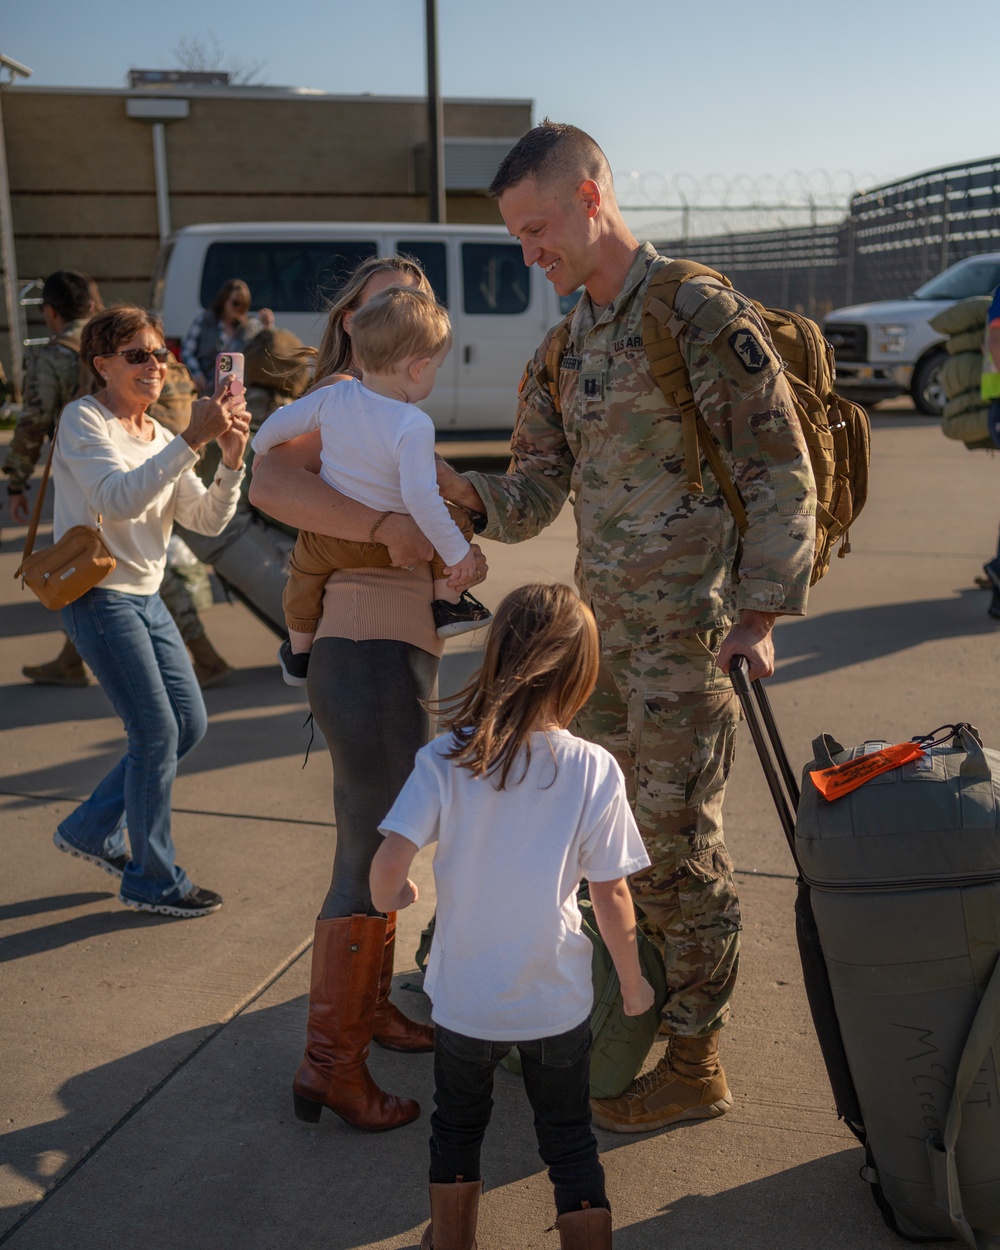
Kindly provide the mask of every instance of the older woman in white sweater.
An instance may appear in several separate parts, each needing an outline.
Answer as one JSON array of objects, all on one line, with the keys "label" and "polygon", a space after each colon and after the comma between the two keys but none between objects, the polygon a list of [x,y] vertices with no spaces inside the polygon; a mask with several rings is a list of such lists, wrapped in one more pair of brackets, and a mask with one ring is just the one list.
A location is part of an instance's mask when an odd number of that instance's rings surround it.
[{"label": "older woman in white sweater", "polygon": [[[119,900],[132,908],[180,917],[206,916],[223,903],[216,892],[196,887],[176,862],[171,832],[171,791],[178,761],[202,738],[208,723],[203,700],[181,637],[158,593],[166,561],[166,545],[175,519],[199,534],[218,535],[232,517],[237,503],[250,420],[241,396],[224,389],[194,404],[189,428],[174,437],[145,413],[160,395],[167,369],[162,327],[157,317],[133,306],[115,306],[95,315],[84,329],[80,353],[93,373],[94,391],[64,408],[57,433],[53,475],[55,486],[54,532],[56,539],[75,524],[102,524],[102,536],[118,565],[104,581],[61,611],[65,628],[125,724],[127,752],[86,801],[60,824],[54,836],[55,846],[102,868],[121,880]],[[214,439],[222,450],[222,464],[208,489],[193,472],[201,448]]]}]

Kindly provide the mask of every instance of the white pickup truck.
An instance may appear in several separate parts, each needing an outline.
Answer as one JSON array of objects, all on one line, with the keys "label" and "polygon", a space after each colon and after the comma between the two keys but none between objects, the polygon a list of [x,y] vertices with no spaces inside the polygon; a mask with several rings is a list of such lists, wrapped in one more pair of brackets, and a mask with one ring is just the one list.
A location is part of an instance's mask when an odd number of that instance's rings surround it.
[{"label": "white pickup truck", "polygon": [[939,417],[945,398],[937,376],[947,357],[942,336],[929,327],[929,319],[958,301],[976,295],[989,295],[1000,283],[1000,251],[964,258],[929,281],[906,299],[870,303],[833,310],[823,321],[824,334],[835,350],[837,390],[848,398],[868,405],[909,392],[919,412]]}]

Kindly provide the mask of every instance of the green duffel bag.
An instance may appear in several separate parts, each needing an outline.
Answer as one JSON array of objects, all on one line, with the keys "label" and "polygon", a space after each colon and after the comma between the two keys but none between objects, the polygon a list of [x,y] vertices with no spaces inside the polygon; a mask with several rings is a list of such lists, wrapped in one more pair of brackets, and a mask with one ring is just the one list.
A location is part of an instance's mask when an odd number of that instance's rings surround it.
[{"label": "green duffel bag", "polygon": [[795,829],[795,860],[807,887],[835,1014],[837,1028],[864,1125],[851,1125],[866,1144],[869,1164],[863,1171],[890,1226],[912,1240],[953,1239],[978,1250],[1000,1245],[1000,753],[983,747],[973,727],[959,723],[918,739],[926,753],[908,764],[874,776],[845,796],[827,802],[812,783],[810,772],[871,754],[889,744],[869,741],[847,750],[826,734],[813,742],[814,759],[805,770]]},{"label": "green duffel bag", "polygon": [[927,323],[940,334],[947,336],[960,335],[970,331],[982,332],[986,324],[991,297],[987,296],[974,296],[961,300],[937,314]]},{"label": "green duffel bag", "polygon": [[[578,896],[583,930],[592,943],[592,973],[594,989],[594,1004],[590,1020],[592,1039],[590,1087],[592,1098],[613,1098],[621,1095],[638,1074],[658,1034],[661,1019],[660,1014],[667,997],[666,975],[662,954],[655,944],[638,929],[637,934],[639,958],[643,974],[652,987],[655,995],[654,1005],[640,1017],[625,1016],[618,975],[599,931],[585,881]],[[516,1075],[521,1073],[520,1059],[515,1046],[501,1064]]]},{"label": "green duffel bag", "polygon": [[981,350],[951,354],[940,370],[939,379],[948,401],[972,392],[979,398],[983,360]]}]

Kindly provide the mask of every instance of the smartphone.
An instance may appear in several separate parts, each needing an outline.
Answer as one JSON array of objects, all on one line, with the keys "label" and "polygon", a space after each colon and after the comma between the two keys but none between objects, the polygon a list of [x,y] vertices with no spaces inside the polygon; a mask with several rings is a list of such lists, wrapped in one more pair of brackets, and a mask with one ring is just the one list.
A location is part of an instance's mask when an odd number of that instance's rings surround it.
[{"label": "smartphone", "polygon": [[243,353],[221,353],[217,355],[216,362],[215,385],[217,390],[221,383],[228,381],[230,394],[241,395],[245,393],[245,362]]}]

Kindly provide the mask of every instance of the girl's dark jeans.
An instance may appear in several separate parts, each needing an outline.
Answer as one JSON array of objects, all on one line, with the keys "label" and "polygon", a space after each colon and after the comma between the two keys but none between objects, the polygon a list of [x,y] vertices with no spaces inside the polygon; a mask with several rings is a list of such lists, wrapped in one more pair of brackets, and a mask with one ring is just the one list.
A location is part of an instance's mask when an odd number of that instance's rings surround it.
[{"label": "girl's dark jeans", "polygon": [[[589,1020],[561,1035],[516,1043],[520,1055],[525,1088],[533,1113],[539,1152],[554,1188],[557,1214],[578,1210],[585,1200],[593,1207],[608,1207],[604,1175],[591,1125],[589,1082],[591,1038]],[[495,1068],[515,1044],[470,1038],[437,1025],[435,1048],[435,1110],[431,1115],[430,1183],[452,1183],[460,1176],[465,1181],[480,1180],[480,1151],[493,1107],[492,1094]]]}]

